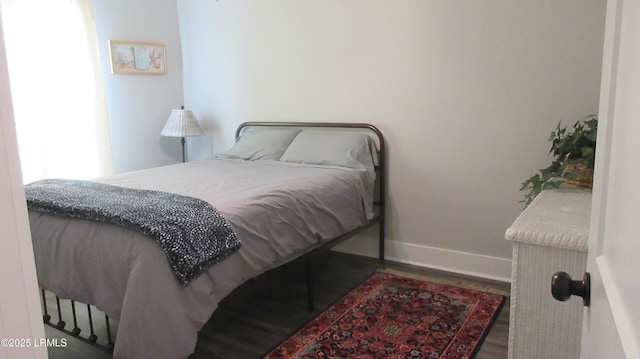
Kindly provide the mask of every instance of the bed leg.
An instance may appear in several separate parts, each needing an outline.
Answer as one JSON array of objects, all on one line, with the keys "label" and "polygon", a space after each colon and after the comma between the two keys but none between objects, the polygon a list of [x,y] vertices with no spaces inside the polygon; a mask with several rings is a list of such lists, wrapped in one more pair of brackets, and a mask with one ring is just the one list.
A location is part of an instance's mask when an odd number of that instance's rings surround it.
[{"label": "bed leg", "polygon": [[71,300],[71,304],[73,319],[74,327],[71,332],[71,333],[73,336],[77,336],[80,334],[81,330],[78,326],[76,309],[75,306],[75,301]]},{"label": "bed leg", "polygon": [[61,308],[60,299],[57,295],[56,297],[56,301],[58,317],[58,322],[56,325],[57,328],[62,329],[64,328],[66,324],[62,317],[62,312]]},{"label": "bed leg", "polygon": [[382,262],[385,258],[385,231],[384,220],[382,220],[379,224],[379,258]]},{"label": "bed leg", "polygon": [[315,307],[313,290],[312,275],[312,269],[311,260],[307,258],[306,262],[307,284],[308,307],[308,309],[310,312],[314,311]]},{"label": "bed leg", "polygon": [[41,292],[42,292],[43,306],[43,311],[44,313],[43,317],[44,323],[48,324],[50,321],[51,317],[48,313],[47,303],[46,294],[44,289],[42,289]]},{"label": "bed leg", "polygon": [[114,343],[112,339],[110,324],[109,318],[105,313],[105,319],[107,335],[108,343],[107,342],[107,347],[111,349],[114,347]]},{"label": "bed leg", "polygon": [[87,304],[88,318],[90,329],[90,335],[87,339],[92,343],[95,343],[97,340],[97,336],[95,335],[92,317],[91,305]]}]

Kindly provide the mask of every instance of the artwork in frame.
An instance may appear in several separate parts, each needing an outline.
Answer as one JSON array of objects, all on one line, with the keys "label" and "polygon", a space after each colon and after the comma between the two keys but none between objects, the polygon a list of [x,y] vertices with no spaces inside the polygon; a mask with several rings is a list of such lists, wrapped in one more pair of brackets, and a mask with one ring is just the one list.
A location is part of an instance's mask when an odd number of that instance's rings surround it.
[{"label": "artwork in frame", "polygon": [[112,74],[167,74],[166,59],[166,52],[164,44],[158,43],[129,41],[109,40],[109,44],[111,68]]}]

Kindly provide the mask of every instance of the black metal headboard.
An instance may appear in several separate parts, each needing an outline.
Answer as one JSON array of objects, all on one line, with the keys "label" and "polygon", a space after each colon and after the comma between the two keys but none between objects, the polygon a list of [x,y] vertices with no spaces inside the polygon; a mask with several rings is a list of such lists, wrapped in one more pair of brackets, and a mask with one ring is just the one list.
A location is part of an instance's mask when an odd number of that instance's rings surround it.
[{"label": "black metal headboard", "polygon": [[368,132],[373,134],[378,146],[377,150],[378,156],[378,164],[376,169],[378,190],[377,201],[374,203],[379,207],[375,217],[369,222],[379,224],[380,228],[379,258],[384,260],[384,234],[385,228],[384,224],[385,220],[386,188],[386,177],[387,173],[386,162],[387,158],[385,140],[380,130],[374,125],[363,123],[343,123],[313,122],[245,122],[238,126],[235,136],[236,140],[240,137],[244,129],[251,127],[286,127],[309,128],[342,129],[349,129],[362,130],[363,133]]}]

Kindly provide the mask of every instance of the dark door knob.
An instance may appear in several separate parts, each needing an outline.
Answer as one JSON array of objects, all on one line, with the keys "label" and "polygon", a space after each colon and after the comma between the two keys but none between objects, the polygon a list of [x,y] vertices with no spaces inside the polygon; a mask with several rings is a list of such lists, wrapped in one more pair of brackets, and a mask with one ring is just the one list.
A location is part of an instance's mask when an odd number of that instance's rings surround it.
[{"label": "dark door knob", "polygon": [[590,274],[586,272],[582,281],[574,281],[567,272],[558,272],[553,275],[551,285],[551,291],[554,298],[560,301],[567,301],[572,295],[576,295],[582,297],[584,306],[589,306],[590,302]]}]

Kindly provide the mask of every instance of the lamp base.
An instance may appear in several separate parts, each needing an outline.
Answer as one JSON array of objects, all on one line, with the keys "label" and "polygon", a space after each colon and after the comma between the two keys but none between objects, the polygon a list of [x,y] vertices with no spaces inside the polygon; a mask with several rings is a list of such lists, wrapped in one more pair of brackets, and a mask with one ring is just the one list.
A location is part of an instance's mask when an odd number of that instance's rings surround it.
[{"label": "lamp base", "polygon": [[186,162],[185,149],[185,144],[186,142],[185,137],[183,137],[181,138],[182,150],[182,161],[183,163]]}]

